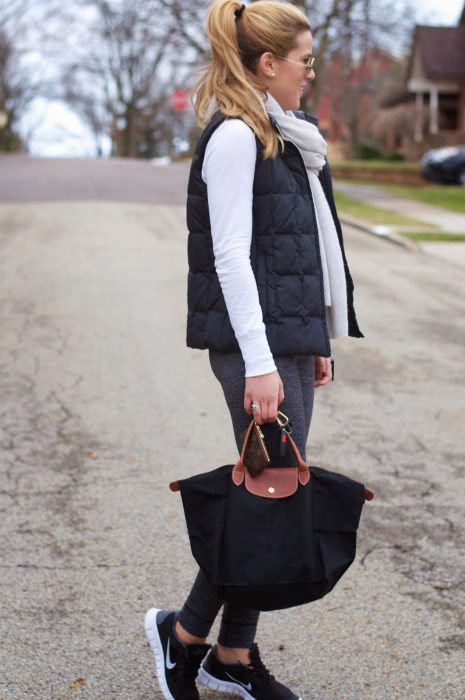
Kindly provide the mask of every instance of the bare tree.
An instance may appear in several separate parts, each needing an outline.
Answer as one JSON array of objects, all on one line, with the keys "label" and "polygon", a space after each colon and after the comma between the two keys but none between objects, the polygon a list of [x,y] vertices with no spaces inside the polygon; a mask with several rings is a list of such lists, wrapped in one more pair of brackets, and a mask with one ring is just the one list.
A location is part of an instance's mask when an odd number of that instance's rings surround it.
[{"label": "bare tree", "polygon": [[27,77],[21,71],[19,64],[19,55],[11,37],[19,32],[23,16],[27,8],[28,0],[11,0],[11,2],[0,2],[0,150],[7,151],[17,150],[21,145],[20,138],[16,131],[16,123],[30,95],[30,83]]},{"label": "bare tree", "polygon": [[169,94],[186,72],[183,68],[173,80],[169,61],[176,51],[175,23],[160,0],[75,0],[74,4],[73,45],[69,47],[68,54],[61,70],[61,95],[88,124],[98,143],[104,134],[111,134],[114,154],[127,157],[135,157],[148,150],[149,154],[157,149],[155,140],[158,133],[160,139],[170,138]]},{"label": "bare tree", "polygon": [[0,5],[0,25],[5,31],[7,28],[12,32],[17,32],[20,27],[22,27],[24,17],[30,5],[30,0],[1,0]]},{"label": "bare tree", "polygon": [[0,150],[18,150],[24,146],[18,133],[18,125],[33,100],[47,91],[47,82],[38,64],[37,51],[42,30],[47,24],[55,0],[41,0],[40,6],[29,0],[0,0],[0,112],[2,112],[0,131]]},{"label": "bare tree", "polygon": [[177,39],[180,46],[189,47],[194,50],[194,55],[193,60],[207,57],[208,53],[208,44],[205,36],[204,25],[207,12],[210,2],[201,0],[197,3],[187,3],[180,0],[160,0],[160,3],[165,10],[167,15],[171,18],[172,24],[176,32]]}]

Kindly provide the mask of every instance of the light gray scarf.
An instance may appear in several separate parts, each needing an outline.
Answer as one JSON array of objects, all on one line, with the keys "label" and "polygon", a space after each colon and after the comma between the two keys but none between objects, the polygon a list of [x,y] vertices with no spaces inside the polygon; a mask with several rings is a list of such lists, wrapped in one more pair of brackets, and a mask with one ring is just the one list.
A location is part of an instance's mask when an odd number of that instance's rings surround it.
[{"label": "light gray scarf", "polygon": [[275,118],[285,139],[291,140],[299,148],[304,160],[314,203],[318,232],[323,275],[324,293],[328,331],[331,338],[348,336],[347,289],[342,254],[333,218],[324,192],[318,176],[325,163],[327,144],[315,125],[305,120],[297,118],[292,111],[285,112],[271,94],[267,93],[266,106],[268,113]]}]

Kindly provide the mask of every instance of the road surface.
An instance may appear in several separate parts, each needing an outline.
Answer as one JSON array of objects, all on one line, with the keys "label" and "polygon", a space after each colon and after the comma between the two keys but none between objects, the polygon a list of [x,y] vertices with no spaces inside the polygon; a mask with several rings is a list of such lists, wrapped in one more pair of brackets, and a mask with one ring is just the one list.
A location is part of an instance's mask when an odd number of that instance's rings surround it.
[{"label": "road surface", "polygon": [[[0,161],[0,383],[1,405],[0,444],[0,696],[1,700],[159,700],[151,654],[143,632],[143,615],[149,606],[180,607],[195,575],[179,496],[168,491],[168,481],[234,461],[235,449],[220,387],[212,377],[205,352],[185,349],[186,235],[184,213],[187,167],[154,168],[149,163],[81,161],[31,161],[4,157]],[[460,700],[464,689],[465,411],[465,279],[460,269],[347,228],[347,250],[356,284],[356,306],[366,339],[335,341],[336,382],[319,390],[309,442],[310,462],[363,480],[377,497],[365,506],[359,534],[357,560],[332,594],[319,602],[297,609],[263,614],[257,636],[264,660],[277,677],[307,700]]]}]

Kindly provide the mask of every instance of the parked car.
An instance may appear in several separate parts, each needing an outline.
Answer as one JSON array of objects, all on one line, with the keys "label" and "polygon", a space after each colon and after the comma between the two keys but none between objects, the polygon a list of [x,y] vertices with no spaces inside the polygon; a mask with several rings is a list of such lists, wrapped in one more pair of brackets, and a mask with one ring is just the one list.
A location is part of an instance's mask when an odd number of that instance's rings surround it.
[{"label": "parked car", "polygon": [[421,161],[423,175],[426,179],[446,184],[460,184],[465,186],[465,145],[461,146],[447,147],[429,150],[425,153]]}]

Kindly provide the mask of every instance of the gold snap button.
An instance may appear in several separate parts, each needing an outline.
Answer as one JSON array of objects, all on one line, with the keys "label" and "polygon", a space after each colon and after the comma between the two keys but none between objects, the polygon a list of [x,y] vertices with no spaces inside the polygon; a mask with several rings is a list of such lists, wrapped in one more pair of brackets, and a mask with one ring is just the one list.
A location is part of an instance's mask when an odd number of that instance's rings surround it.
[{"label": "gold snap button", "polygon": [[268,489],[268,492],[271,494],[275,493],[275,488],[270,486]]}]

